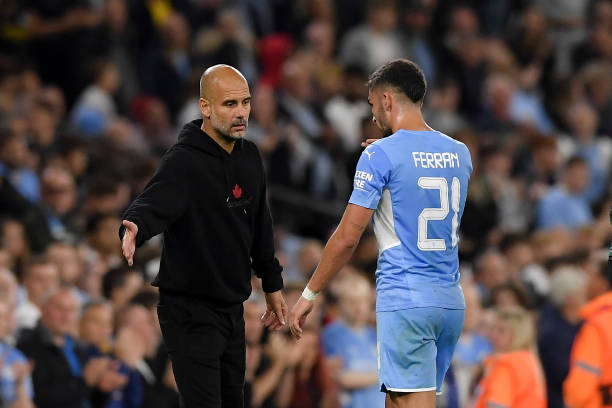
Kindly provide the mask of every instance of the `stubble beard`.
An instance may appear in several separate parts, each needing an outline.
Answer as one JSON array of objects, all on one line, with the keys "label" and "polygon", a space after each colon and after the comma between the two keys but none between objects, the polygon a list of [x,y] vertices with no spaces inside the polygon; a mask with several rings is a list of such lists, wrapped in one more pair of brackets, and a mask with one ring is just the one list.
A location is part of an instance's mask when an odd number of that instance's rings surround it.
[{"label": "stubble beard", "polygon": [[[242,139],[245,133],[248,126],[248,120],[237,122],[232,123],[228,125],[221,124],[215,123],[215,121],[211,120],[211,125],[212,127],[222,139],[229,143],[232,143]],[[232,132],[232,127],[237,125],[245,125],[245,130],[238,132]]]}]

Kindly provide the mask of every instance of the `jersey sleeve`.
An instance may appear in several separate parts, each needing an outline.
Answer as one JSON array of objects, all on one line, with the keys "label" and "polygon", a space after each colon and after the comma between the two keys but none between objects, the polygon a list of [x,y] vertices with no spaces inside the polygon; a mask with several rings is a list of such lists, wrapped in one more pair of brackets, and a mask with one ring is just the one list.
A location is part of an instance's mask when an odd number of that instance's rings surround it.
[{"label": "jersey sleeve", "polygon": [[357,165],[354,180],[353,191],[348,203],[375,210],[381,197],[383,188],[387,185],[390,179],[392,171],[392,165],[384,150],[375,144],[367,147],[362,153]]}]

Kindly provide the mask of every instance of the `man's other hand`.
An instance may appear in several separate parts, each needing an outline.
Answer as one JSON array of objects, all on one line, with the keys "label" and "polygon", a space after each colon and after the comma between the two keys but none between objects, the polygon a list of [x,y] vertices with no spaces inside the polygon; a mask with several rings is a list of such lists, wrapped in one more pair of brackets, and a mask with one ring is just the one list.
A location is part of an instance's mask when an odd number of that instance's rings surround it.
[{"label": "man's other hand", "polygon": [[133,266],[133,256],[135,252],[136,244],[136,236],[138,232],[138,226],[134,223],[123,219],[122,225],[125,226],[125,230],[122,242],[122,249],[123,255],[128,262],[129,266]]},{"label": "man's other hand", "polygon": [[291,332],[295,338],[299,340],[302,336],[304,323],[308,314],[312,311],[313,307],[313,301],[308,300],[301,295],[299,299],[293,307],[290,313],[289,320],[289,325]]},{"label": "man's other hand", "polygon": [[286,322],[288,311],[288,307],[280,290],[275,292],[267,293],[265,295],[267,310],[261,318],[265,326],[272,330],[278,330],[287,323]]}]

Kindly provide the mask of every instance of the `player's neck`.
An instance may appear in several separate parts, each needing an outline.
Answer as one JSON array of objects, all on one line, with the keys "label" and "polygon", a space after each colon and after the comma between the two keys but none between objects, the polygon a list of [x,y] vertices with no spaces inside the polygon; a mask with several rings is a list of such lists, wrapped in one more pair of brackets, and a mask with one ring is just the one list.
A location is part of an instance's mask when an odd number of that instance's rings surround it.
[{"label": "player's neck", "polygon": [[391,123],[392,129],[394,133],[401,129],[412,131],[432,131],[433,129],[427,125],[422,115],[421,110],[416,108],[410,107],[406,107],[402,109],[399,109]]}]

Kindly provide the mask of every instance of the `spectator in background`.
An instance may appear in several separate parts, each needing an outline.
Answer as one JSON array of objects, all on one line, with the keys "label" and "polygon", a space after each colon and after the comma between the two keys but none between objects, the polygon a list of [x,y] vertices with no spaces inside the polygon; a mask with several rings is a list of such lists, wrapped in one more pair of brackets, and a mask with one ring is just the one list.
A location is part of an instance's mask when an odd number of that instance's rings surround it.
[{"label": "spectator in background", "polygon": [[143,347],[142,353],[137,360],[133,358],[129,360],[134,362],[133,366],[139,366],[143,364],[145,357],[152,358],[156,352],[161,341],[161,332],[155,326],[157,322],[150,310],[141,304],[135,303],[130,303],[120,310],[117,316],[117,323],[118,329],[128,328],[136,333]]},{"label": "spectator in background", "polygon": [[[339,93],[342,87],[342,83],[344,79],[342,67],[334,57],[335,53],[335,29],[332,20],[319,17],[305,28],[305,43],[303,51],[306,55],[313,69],[313,77],[314,83],[318,91],[318,101],[325,103]],[[363,82],[358,85],[363,86]],[[359,87],[355,90],[359,91]]]},{"label": "spectator in background", "polygon": [[548,272],[544,267],[536,262],[535,249],[531,246],[527,235],[511,234],[507,234],[502,239],[500,243],[500,248],[506,259],[510,275],[512,281],[522,286],[526,295],[532,306],[539,306],[550,291],[550,280]]},{"label": "spectator in background", "polygon": [[18,350],[6,343],[6,339],[12,331],[13,319],[11,315],[14,313],[14,305],[10,304],[5,298],[1,298],[0,303],[0,406],[4,406],[16,408],[33,408],[34,406],[32,402],[33,394],[31,375],[32,368],[23,354]]},{"label": "spectator in background", "polygon": [[361,120],[364,116],[368,116],[370,109],[366,101],[367,97],[365,83],[367,78],[363,69],[355,65],[345,67],[343,77],[342,93],[329,101],[324,108],[324,112],[327,119],[334,128],[342,140],[344,150],[349,153],[353,153],[360,148],[361,136]]},{"label": "spectator in background", "polygon": [[50,162],[57,161],[57,167],[65,167],[71,174],[79,186],[81,186],[83,182],[89,165],[88,146],[87,142],[74,135],[65,135],[60,139],[58,140],[56,150],[53,155],[49,160]]},{"label": "spectator in background", "polygon": [[496,134],[497,140],[503,140],[509,137],[510,133],[515,129],[516,123],[512,115],[512,101],[515,94],[515,90],[513,82],[508,76],[501,74],[495,74],[490,76],[486,79],[483,99],[484,109],[480,118],[479,129]]},{"label": "spectator in background", "polygon": [[341,389],[341,394],[340,398],[343,408],[367,408],[383,407],[385,403],[385,396],[380,390],[378,378],[377,363],[376,330],[368,325],[369,321],[369,312],[373,305],[374,291],[370,283],[363,277],[359,275],[349,275],[341,279],[339,293],[339,307],[340,313],[339,320],[331,324],[324,329],[322,335],[322,346],[327,357],[331,360],[338,359],[340,367],[336,373],[336,381]]},{"label": "spectator in background", "polygon": [[441,77],[434,83],[429,95],[424,111],[424,117],[431,127],[440,131],[446,134],[454,134],[467,126],[466,122],[463,118],[457,111],[460,98],[459,91],[459,87],[456,81],[449,77]]},{"label": "spectator in background", "polygon": [[266,308],[262,296],[255,291],[244,304],[245,331],[246,339],[245,408],[256,407],[272,407],[287,406],[281,404],[283,399],[287,400],[287,386],[284,381],[287,373],[295,368],[302,354],[303,347],[287,338],[284,333],[269,333],[267,340],[263,341],[264,328],[261,324],[260,319]]},{"label": "spectator in background", "polygon": [[120,221],[119,217],[113,213],[105,214],[94,214],[90,219],[87,224],[88,242],[91,248],[97,255],[101,259],[111,268],[118,267],[121,263],[121,245],[115,238],[113,233],[116,228],[115,227]]},{"label": "spectator in background", "polygon": [[319,262],[320,262],[324,247],[320,241],[313,239],[311,240],[306,240],[300,248],[297,256],[299,275],[298,279],[300,282],[307,281],[311,277]]},{"label": "spectator in background", "polygon": [[120,108],[124,108],[132,97],[139,91],[140,85],[137,73],[136,60],[139,54],[135,44],[137,28],[131,22],[128,8],[129,2],[125,0],[105,0],[103,10],[102,23],[96,31],[92,48],[96,50],[96,54],[105,56],[116,65],[121,80],[121,84],[117,94]]},{"label": "spectator in background", "polygon": [[492,352],[492,346],[490,342],[483,333],[485,332],[484,321],[484,316],[482,308],[482,300],[475,284],[470,281],[463,281],[462,286],[466,303],[466,309],[463,330],[455,349],[451,366],[455,381],[458,397],[458,407],[466,406],[469,399],[472,382],[475,378],[478,370],[486,357]]},{"label": "spectator in background", "polygon": [[365,22],[347,33],[342,42],[340,50],[340,59],[345,65],[354,64],[361,66],[368,73],[373,71],[381,65],[391,60],[407,56],[407,49],[400,33],[396,31],[398,11],[396,0],[368,0]]},{"label": "spectator in background", "polygon": [[91,217],[92,220],[105,221],[105,218],[101,215],[112,215],[117,213],[122,209],[126,207],[129,202],[130,195],[129,186],[126,180],[119,174],[105,174],[91,179],[88,190],[81,207],[81,212],[85,215]]},{"label": "spectator in background", "polygon": [[612,159],[612,142],[606,137],[599,136],[596,134],[598,126],[599,118],[595,110],[586,103],[583,102],[576,105],[570,106],[567,113],[568,120],[571,133],[559,139],[559,145],[560,155],[566,159],[577,156],[585,160],[588,165],[591,176],[591,181],[586,190],[584,195],[590,204],[597,202],[600,199],[606,188],[606,184],[609,179],[610,163]]},{"label": "spectator in background", "polygon": [[73,177],[67,170],[57,167],[47,167],[42,173],[42,207],[46,216],[48,227],[53,238],[60,240],[73,238],[73,233],[71,225],[70,218],[77,205],[77,195],[75,181]]},{"label": "spectator in background", "polygon": [[[321,320],[321,309],[322,305],[320,301],[315,301],[310,317],[303,327],[303,335],[298,343],[301,343],[301,356],[295,366],[286,377],[283,385],[285,394],[280,405],[295,408],[306,408],[313,407],[330,408],[338,406],[338,391],[334,373],[339,370],[339,362],[329,361],[320,348],[321,340],[320,330]],[[289,304],[294,304],[301,295],[302,284],[295,284],[285,286],[286,297]]]},{"label": "spectator in background", "polygon": [[4,267],[0,267],[0,299],[2,299],[8,304],[10,313],[8,314],[9,320],[10,332],[5,336],[12,336],[15,330],[15,310],[18,299],[18,286],[16,278],[12,272]]},{"label": "spectator in background", "polygon": [[109,60],[100,60],[95,63],[93,67],[93,79],[92,84],[85,89],[75,104],[71,117],[71,121],[76,130],[87,136],[93,137],[100,136],[111,121],[117,115],[117,109],[114,98],[121,84],[121,78],[117,67],[113,61]]},{"label": "spectator in background", "polygon": [[581,72],[581,77],[584,88],[584,92],[589,103],[597,110],[600,119],[598,133],[605,134],[612,134],[612,80],[611,76],[612,70],[612,63],[608,62],[597,61],[586,66]]},{"label": "spectator in background", "polygon": [[580,326],[579,310],[585,302],[585,281],[584,271],[569,266],[555,271],[551,280],[550,303],[542,309],[538,322],[538,347],[540,359],[545,373],[549,408],[564,408],[562,385],[569,371],[569,357],[572,344]]},{"label": "spectator in background", "polygon": [[31,260],[25,268],[22,278],[22,284],[25,291],[25,296],[18,305],[15,314],[17,329],[32,329],[36,327],[41,316],[41,309],[44,302],[48,295],[53,292],[59,287],[60,279],[58,267],[45,257],[39,257]]},{"label": "spectator in background", "polygon": [[191,72],[191,60],[190,41],[191,29],[185,17],[179,13],[170,11],[159,27],[159,34],[160,44],[149,49],[146,54],[141,69],[141,79],[143,90],[147,93],[165,101],[171,115],[175,115],[181,107],[181,94]]},{"label": "spectator in background", "polygon": [[88,345],[96,348],[99,353],[106,353],[112,350],[112,339],[114,318],[112,305],[106,301],[101,300],[99,301],[93,300],[83,306],[81,313],[79,324],[79,338]]},{"label": "spectator in background", "polygon": [[71,103],[76,96],[79,83],[80,68],[84,55],[84,51],[80,45],[83,36],[88,34],[87,29],[96,26],[100,20],[99,16],[85,3],[75,0],[56,3],[32,3],[26,5],[25,22],[25,27],[31,40],[32,52],[36,59],[37,65],[45,68],[42,72],[44,81],[60,85],[65,91]]},{"label": "spectator in background", "polygon": [[531,317],[527,311],[518,307],[503,309],[497,309],[490,333],[495,352],[485,363],[485,373],[479,385],[478,397],[475,404],[475,408],[482,408],[494,406],[543,408],[547,407],[546,390],[543,374],[534,349],[535,341],[535,330]]},{"label": "spectator in background", "polygon": [[88,294],[80,288],[81,281],[84,269],[76,248],[69,244],[61,242],[54,242],[47,247],[45,254],[49,261],[53,263],[57,267],[59,274],[59,281],[61,285],[66,286],[73,287],[81,303],[84,303],[88,296]]},{"label": "spectator in background", "polygon": [[270,171],[271,168],[275,168],[274,157],[274,152],[279,149],[279,144],[284,142],[281,132],[283,132],[278,122],[278,110],[277,101],[274,93],[274,89],[264,83],[260,83],[256,88],[254,92],[251,117],[247,133],[247,138],[257,144],[263,155],[268,169],[268,174],[273,177],[277,176],[274,171]]},{"label": "spectator in background", "polygon": [[161,154],[171,145],[176,141],[176,135],[172,127],[170,113],[166,105],[162,100],[152,97],[138,97],[133,99],[130,105],[130,110],[132,115],[138,126],[139,130],[144,136],[153,150]]},{"label": "spectator in background", "polygon": [[538,227],[545,229],[549,229],[559,227],[565,227],[570,229],[574,229],[586,225],[592,221],[592,215],[591,210],[584,196],[586,189],[590,183],[590,177],[588,165],[583,159],[575,157],[571,159],[564,165],[561,183],[552,188],[543,196],[538,205]]},{"label": "spectator in background", "polygon": [[8,129],[2,129],[0,132],[0,175],[10,181],[23,197],[33,203],[37,203],[40,197],[39,182],[36,172],[28,167],[29,151],[27,146],[25,137]]},{"label": "spectator in background", "polygon": [[314,89],[312,83],[310,66],[305,63],[303,56],[297,55],[283,64],[283,78],[282,87],[278,96],[279,105],[282,115],[296,124],[300,131],[306,139],[314,140],[319,138],[322,131],[323,123],[313,104],[314,94]]},{"label": "spectator in background", "polygon": [[137,293],[143,285],[143,280],[142,273],[137,269],[129,268],[125,265],[117,268],[111,269],[106,273],[103,279],[103,294],[105,298],[109,299],[116,313],[122,310]]},{"label": "spectator in background", "polygon": [[58,119],[58,114],[54,105],[43,99],[38,99],[33,102],[33,107],[29,110],[28,121],[28,130],[31,137],[31,148],[34,154],[38,155],[38,160],[43,156],[48,154],[56,140],[57,127],[59,126]]},{"label": "spectator in background", "polygon": [[572,347],[569,373],[563,385],[563,395],[565,403],[569,406],[578,408],[599,407],[606,407],[612,396],[610,381],[610,375],[612,368],[608,363],[612,354],[612,339],[610,321],[612,317],[612,261],[602,262],[598,267],[588,270],[587,295],[589,301],[580,311],[580,317],[585,321],[577,335]]},{"label": "spectator in background", "polygon": [[[128,307],[126,311],[132,311],[132,315],[123,320],[122,324],[126,327],[133,328],[145,341],[145,354],[142,360],[137,362],[136,369],[140,374],[141,383],[143,387],[143,407],[158,408],[178,408],[178,392],[172,368],[165,345],[161,340],[161,332],[156,311],[159,295],[151,290],[143,290],[131,299],[131,305],[141,305],[149,312],[151,319],[147,318],[142,312],[141,308]],[[146,330],[153,324],[155,331]]]},{"label": "spectator in background", "polygon": [[486,251],[475,260],[474,279],[481,298],[488,302],[492,289],[497,286],[503,284],[509,280],[509,273],[505,257],[498,251],[494,249],[491,249]]},{"label": "spectator in background", "polygon": [[116,339],[112,344],[113,322],[113,310],[111,304],[104,300],[94,300],[86,304],[83,308],[79,324],[79,332],[80,338],[88,347],[88,358],[107,356],[112,359],[120,358],[117,372],[127,377],[127,381],[124,387],[113,392],[103,407],[107,408],[141,408],[143,403],[142,387],[138,373],[134,367],[134,350],[143,350],[139,353],[144,354],[143,342],[129,330],[120,330]]},{"label": "spectator in background", "polygon": [[501,308],[518,307],[525,309],[531,307],[531,301],[523,288],[520,282],[507,281],[506,283],[493,287],[490,293],[489,300],[489,305],[494,308]]},{"label": "spectator in background", "polygon": [[60,406],[68,408],[82,408],[84,403],[99,406],[108,399],[108,393],[123,386],[127,379],[116,371],[116,369],[107,358],[87,359],[86,351],[75,337],[77,329],[79,304],[71,289],[63,288],[49,294],[43,304],[41,322],[33,329],[24,331],[20,336],[17,346],[34,364],[32,376],[34,387],[34,402],[38,408],[54,408]]},{"label": "spectator in background", "polygon": [[585,20],[587,7],[589,2],[586,0],[580,0],[557,2],[549,0],[538,0],[535,3],[548,19],[548,30],[550,37],[554,44],[555,62],[555,70],[554,74],[561,76],[565,76],[571,71],[571,50],[576,45],[584,38],[585,32],[583,25]]},{"label": "spectator in background", "polygon": [[592,15],[589,30],[589,34],[581,44],[577,44],[573,50],[572,56],[572,60],[575,69],[579,69],[591,62],[601,60],[606,60],[610,61],[612,57],[612,37],[609,26],[611,5],[607,0],[594,2],[591,13]]},{"label": "spectator in background", "polygon": [[22,275],[24,266],[30,255],[29,245],[23,225],[16,219],[7,218],[0,221],[0,244],[6,253],[8,264],[7,266],[15,272],[18,277]]}]

